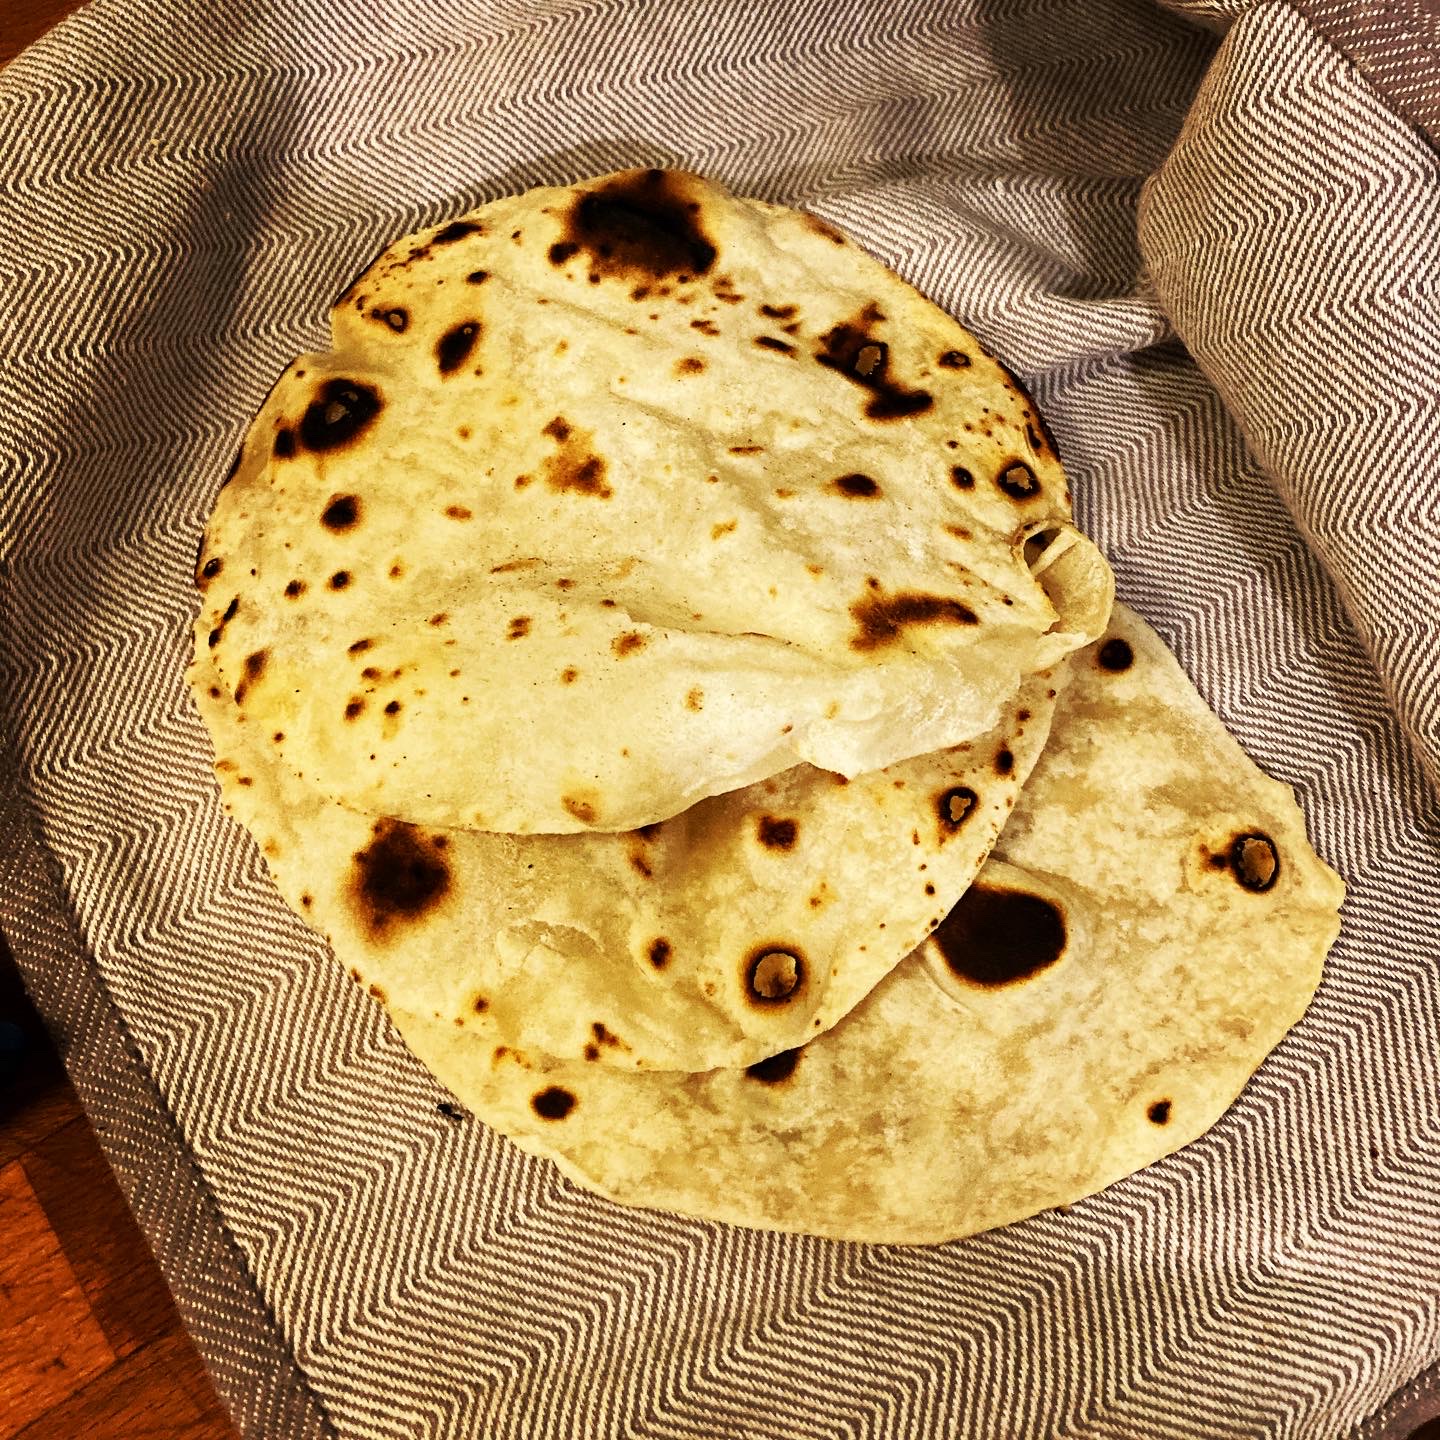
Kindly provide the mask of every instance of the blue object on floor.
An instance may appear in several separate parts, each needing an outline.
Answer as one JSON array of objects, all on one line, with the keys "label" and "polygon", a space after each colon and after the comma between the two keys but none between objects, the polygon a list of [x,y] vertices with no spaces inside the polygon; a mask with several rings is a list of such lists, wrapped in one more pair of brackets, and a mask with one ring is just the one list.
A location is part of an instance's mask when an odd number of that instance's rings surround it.
[{"label": "blue object on floor", "polygon": [[21,1070],[28,1044],[25,1034],[20,1027],[9,1021],[0,1021],[0,1085],[8,1084],[18,1075]]}]

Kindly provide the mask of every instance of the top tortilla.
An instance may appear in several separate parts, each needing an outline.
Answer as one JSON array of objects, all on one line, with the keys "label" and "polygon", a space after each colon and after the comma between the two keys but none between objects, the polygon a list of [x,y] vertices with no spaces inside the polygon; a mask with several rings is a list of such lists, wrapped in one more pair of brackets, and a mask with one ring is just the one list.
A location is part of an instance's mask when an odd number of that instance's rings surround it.
[{"label": "top tortilla", "polygon": [[1065,557],[1037,580],[1025,537],[1055,532],[1071,514],[1064,473],[1035,405],[967,331],[832,228],[803,213],[741,200],[692,175],[647,170],[504,199],[390,248],[335,306],[331,352],[299,357],[273,390],[216,505],[199,560],[204,599],[195,639],[248,719],[278,740],[278,760],[323,796],[413,823],[527,833],[634,829],[803,762],[852,776],[986,734],[1021,683],[1103,629],[1112,581],[1094,547],[1064,529]]}]

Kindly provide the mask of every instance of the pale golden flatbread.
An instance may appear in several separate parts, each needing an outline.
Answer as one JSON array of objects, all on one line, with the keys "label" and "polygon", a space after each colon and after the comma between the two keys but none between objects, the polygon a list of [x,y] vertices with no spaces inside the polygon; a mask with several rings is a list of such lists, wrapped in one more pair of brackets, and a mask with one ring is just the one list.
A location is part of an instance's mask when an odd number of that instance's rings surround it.
[{"label": "pale golden flatbread", "polygon": [[195,674],[197,699],[217,749],[217,772],[228,809],[255,837],[285,901],[329,939],[340,962],[377,995],[497,1045],[526,1048],[622,1068],[700,1069],[749,1063],[810,1038],[836,1022],[936,925],[981,867],[1044,743],[1062,675],[1030,677],[991,735],[853,779],[803,766],[704,802],[642,832],[517,836],[424,827],[360,812],[322,798],[277,764],[274,741],[237,707],[202,661]]},{"label": "pale golden flatbread", "polygon": [[[839,233],[804,213],[744,201],[693,175],[645,170],[509,198],[391,247],[336,304],[331,351],[295,360],[265,403],[210,520],[201,555],[197,650],[293,775],[326,797],[410,823],[525,833],[633,830],[805,762],[852,777],[987,734],[1026,677],[1050,666],[1102,629],[1112,590],[1108,566],[1067,523],[1070,498],[1054,445],[1032,401],[966,330]],[[1025,539],[1062,536],[1043,581]]]},{"label": "pale golden flatbread", "polygon": [[1215,1121],[1309,1002],[1339,923],[1342,882],[1313,852],[1289,788],[1262,775],[1213,716],[1152,630],[1119,607],[1103,644],[1077,657],[1045,750],[988,867],[923,950],[904,962],[837,1026],[809,1044],[749,1068],[696,1075],[633,1074],[490,1047],[426,1016],[393,1012],[410,1047],[477,1116],[611,1199],[746,1225],[874,1242],[941,1242],[1082,1198],[1198,1137]]}]

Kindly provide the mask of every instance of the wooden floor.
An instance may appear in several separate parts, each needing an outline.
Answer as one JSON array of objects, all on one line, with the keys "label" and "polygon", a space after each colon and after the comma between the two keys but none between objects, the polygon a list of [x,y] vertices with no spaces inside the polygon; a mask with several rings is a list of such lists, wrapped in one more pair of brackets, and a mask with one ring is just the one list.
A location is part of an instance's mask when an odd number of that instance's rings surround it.
[{"label": "wooden floor", "polygon": [[59,20],[78,7],[80,0],[0,0],[0,66],[7,62]]},{"label": "wooden floor", "polygon": [[32,1045],[19,1079],[0,1083],[0,1440],[228,1440],[236,1434],[214,1393],[201,1361],[185,1333],[155,1261],[126,1204],[38,1019],[26,1000],[12,961],[0,940],[0,1018],[22,1026]]}]

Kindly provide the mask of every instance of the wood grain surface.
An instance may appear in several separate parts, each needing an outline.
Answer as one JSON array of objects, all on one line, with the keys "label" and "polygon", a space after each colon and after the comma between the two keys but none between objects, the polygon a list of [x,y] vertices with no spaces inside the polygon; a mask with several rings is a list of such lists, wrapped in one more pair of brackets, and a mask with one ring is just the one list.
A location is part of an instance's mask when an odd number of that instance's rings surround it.
[{"label": "wood grain surface", "polygon": [[0,1440],[231,1440],[236,1433],[214,1392],[199,1356],[185,1333],[162,1275],[128,1208],[39,1018],[29,1004],[7,948],[0,939],[0,1019],[20,1026],[30,1044],[18,1077],[0,1083]]},{"label": "wood grain surface", "polygon": [[7,63],[26,46],[65,16],[80,7],[79,0],[0,0],[0,67]]}]

